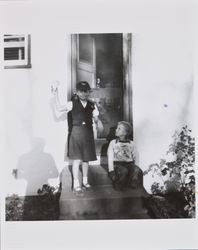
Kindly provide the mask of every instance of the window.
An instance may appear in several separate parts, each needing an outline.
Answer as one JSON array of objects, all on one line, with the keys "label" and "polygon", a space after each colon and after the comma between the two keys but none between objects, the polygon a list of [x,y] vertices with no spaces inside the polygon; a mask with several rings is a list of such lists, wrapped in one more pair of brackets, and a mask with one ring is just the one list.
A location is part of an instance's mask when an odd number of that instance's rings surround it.
[{"label": "window", "polygon": [[5,36],[4,34],[4,68],[31,68],[30,55],[30,35],[10,35],[6,34]]}]

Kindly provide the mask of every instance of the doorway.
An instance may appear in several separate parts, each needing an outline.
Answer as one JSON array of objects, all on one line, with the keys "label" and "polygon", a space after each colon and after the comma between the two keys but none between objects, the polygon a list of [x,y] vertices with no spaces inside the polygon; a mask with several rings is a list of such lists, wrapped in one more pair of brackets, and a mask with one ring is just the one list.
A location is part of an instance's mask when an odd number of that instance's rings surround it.
[{"label": "doorway", "polygon": [[132,97],[131,74],[131,34],[115,33],[108,33],[104,34],[71,34],[71,85],[68,94],[68,98],[70,99],[76,88],[76,83],[79,81],[87,81],[90,85],[92,89],[90,97],[96,104],[100,113],[99,117],[103,124],[104,128],[104,132],[98,135],[98,139],[106,139],[112,129],[116,126],[118,121],[123,120],[129,121],[132,125]]}]

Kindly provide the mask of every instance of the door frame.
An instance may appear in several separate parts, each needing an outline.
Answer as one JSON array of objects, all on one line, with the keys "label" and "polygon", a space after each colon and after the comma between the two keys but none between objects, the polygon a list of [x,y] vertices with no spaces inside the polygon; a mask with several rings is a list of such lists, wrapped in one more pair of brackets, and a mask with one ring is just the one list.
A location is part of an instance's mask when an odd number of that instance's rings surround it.
[{"label": "door frame", "polygon": [[[123,43],[123,120],[127,121],[133,124],[132,99],[132,34],[130,33],[122,33]],[[79,34],[70,34],[69,41],[70,41],[71,55],[69,52],[69,58],[70,66],[69,64],[71,75],[71,79],[70,83],[67,87],[67,96],[68,100],[70,100],[73,92],[75,91],[74,85],[75,86],[76,85],[77,59],[78,61],[77,54],[77,50],[78,40],[77,35]]]}]

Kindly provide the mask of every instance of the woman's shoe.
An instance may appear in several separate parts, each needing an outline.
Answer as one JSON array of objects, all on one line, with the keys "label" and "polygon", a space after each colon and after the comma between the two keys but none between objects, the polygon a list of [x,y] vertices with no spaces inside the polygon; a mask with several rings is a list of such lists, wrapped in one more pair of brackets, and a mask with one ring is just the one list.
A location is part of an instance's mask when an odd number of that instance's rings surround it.
[{"label": "woman's shoe", "polygon": [[84,184],[82,186],[83,191],[84,190],[88,190],[86,191],[91,190],[91,185],[88,183]]},{"label": "woman's shoe", "polygon": [[76,186],[78,187],[73,188],[73,192],[77,195],[81,195],[82,196],[83,195],[83,191],[80,186]]}]

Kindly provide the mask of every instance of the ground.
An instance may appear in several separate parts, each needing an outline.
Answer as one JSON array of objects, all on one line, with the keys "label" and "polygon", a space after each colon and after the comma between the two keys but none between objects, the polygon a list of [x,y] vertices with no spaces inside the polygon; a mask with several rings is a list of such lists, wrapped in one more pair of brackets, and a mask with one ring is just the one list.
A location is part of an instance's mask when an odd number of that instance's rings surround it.
[{"label": "ground", "polygon": [[[6,198],[6,221],[25,221],[30,220],[28,221],[41,220],[59,220],[59,195],[45,195],[31,196],[21,197],[14,195]],[[187,218],[187,216],[183,209],[183,201],[181,198],[179,193],[175,194],[172,194],[168,196],[156,196],[152,195],[145,200],[145,206],[148,210],[148,212],[151,218],[156,219],[162,218],[166,219],[171,218]]]}]

